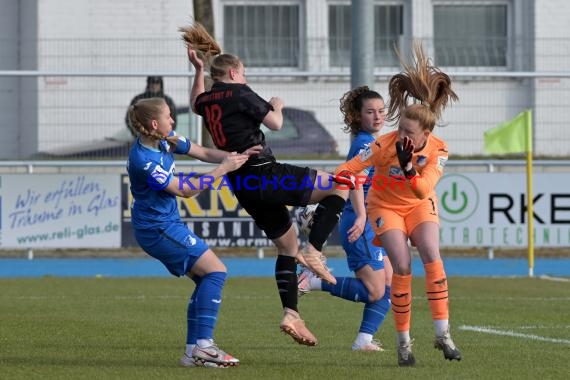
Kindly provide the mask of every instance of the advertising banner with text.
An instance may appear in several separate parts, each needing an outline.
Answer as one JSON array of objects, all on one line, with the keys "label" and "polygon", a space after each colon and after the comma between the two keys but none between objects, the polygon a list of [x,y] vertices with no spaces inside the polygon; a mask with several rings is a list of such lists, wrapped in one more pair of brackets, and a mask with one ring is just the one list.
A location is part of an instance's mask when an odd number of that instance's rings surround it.
[{"label": "advertising banner with text", "polygon": [[[528,201],[526,179],[526,173],[450,173],[443,176],[437,186],[441,226],[440,231],[440,246],[491,247],[527,247]],[[533,177],[533,193],[534,241],[536,247],[570,247],[570,177],[563,173],[536,173]]]},{"label": "advertising banner with text", "polygon": [[0,233],[0,248],[121,248],[120,197],[120,177],[116,175],[40,174],[0,174]]}]

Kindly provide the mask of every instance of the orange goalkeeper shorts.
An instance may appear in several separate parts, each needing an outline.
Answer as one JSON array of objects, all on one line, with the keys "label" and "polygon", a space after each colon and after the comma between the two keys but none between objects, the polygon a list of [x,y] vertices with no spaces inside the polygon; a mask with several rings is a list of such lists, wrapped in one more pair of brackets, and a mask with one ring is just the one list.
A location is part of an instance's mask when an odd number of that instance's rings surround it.
[{"label": "orange goalkeeper shorts", "polygon": [[429,197],[412,207],[385,207],[368,210],[368,217],[375,234],[373,244],[377,246],[381,246],[379,236],[389,230],[397,229],[403,231],[408,237],[418,225],[424,222],[434,222],[439,224],[437,198],[433,197]]}]

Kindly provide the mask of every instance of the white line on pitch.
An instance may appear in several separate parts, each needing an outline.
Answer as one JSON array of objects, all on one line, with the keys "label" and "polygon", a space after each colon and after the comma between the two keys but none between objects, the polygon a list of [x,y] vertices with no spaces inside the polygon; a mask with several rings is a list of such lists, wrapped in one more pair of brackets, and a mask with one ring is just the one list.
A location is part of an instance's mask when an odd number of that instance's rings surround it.
[{"label": "white line on pitch", "polygon": [[483,327],[461,325],[463,326],[459,326],[459,329],[479,332],[497,335],[516,337],[534,340],[555,343],[566,344],[570,344],[570,340],[564,339],[558,339],[539,336],[538,335],[517,333],[513,331],[505,331],[499,330]]},{"label": "white line on pitch", "polygon": [[570,278],[562,277],[552,277],[547,275],[546,275],[539,276],[540,279],[552,281],[565,282],[570,282]]}]

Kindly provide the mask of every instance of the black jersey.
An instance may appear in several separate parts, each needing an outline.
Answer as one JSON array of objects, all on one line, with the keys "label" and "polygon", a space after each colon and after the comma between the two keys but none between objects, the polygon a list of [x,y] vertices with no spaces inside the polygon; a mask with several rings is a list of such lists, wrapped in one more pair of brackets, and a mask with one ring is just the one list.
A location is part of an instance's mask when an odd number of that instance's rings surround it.
[{"label": "black jersey", "polygon": [[206,91],[198,96],[195,103],[195,108],[199,115],[204,118],[208,130],[216,147],[224,151],[241,153],[254,145],[262,145],[264,149],[259,155],[250,157],[249,164],[275,160],[270,148],[266,144],[264,135],[260,128],[262,121],[269,111],[273,110],[273,106],[259,96],[245,84],[215,82],[210,91]]}]

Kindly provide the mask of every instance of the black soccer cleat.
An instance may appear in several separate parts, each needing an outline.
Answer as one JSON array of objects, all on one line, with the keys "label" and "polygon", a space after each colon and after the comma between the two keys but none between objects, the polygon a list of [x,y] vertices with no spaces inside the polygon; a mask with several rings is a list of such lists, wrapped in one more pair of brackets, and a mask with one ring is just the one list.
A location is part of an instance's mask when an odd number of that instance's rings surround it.
[{"label": "black soccer cleat", "polygon": [[440,336],[436,336],[434,343],[434,348],[436,348],[443,351],[445,359],[450,360],[456,360],[461,361],[461,354],[451,338],[450,334],[448,329],[444,335]]},{"label": "black soccer cleat", "polygon": [[411,347],[414,340],[411,340],[407,342],[401,342],[397,348],[398,354],[398,365],[401,367],[410,367],[415,366],[416,362],[415,358],[412,352]]}]

